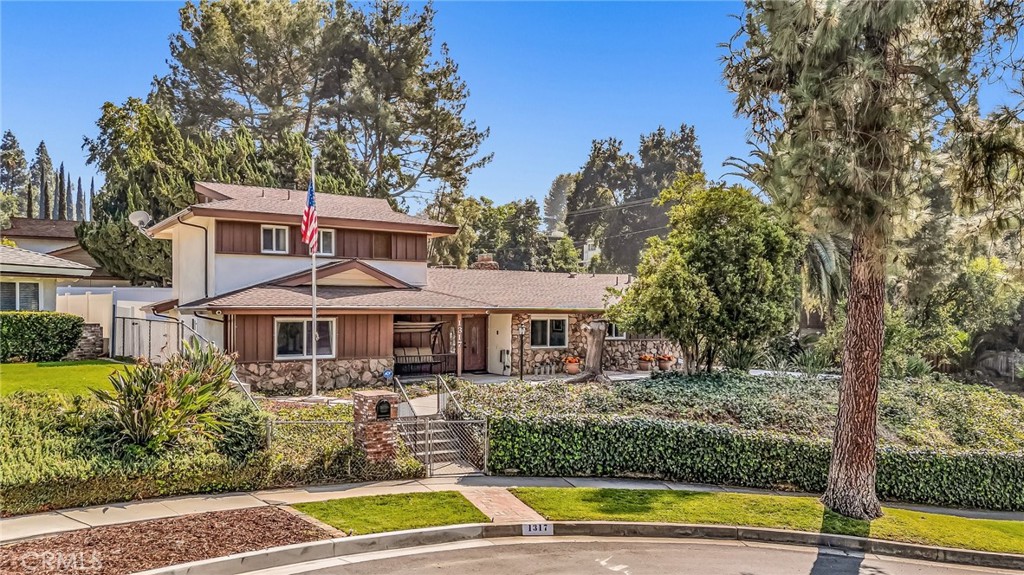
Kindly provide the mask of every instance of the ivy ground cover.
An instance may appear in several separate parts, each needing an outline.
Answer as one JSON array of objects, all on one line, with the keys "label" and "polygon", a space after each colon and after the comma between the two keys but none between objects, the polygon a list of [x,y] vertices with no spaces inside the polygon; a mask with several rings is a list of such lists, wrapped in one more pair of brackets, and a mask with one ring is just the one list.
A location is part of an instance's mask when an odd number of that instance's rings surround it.
[{"label": "ivy ground cover", "polygon": [[[789,377],[757,377],[734,372],[693,376],[675,374],[609,385],[590,384],[572,385],[559,381],[536,383],[511,382],[484,386],[462,385],[458,391],[458,400],[474,415],[525,417],[599,416],[628,416],[726,425],[746,430],[767,431],[811,439],[832,439],[838,396],[838,380]],[[1024,398],[986,386],[966,384],[942,378],[884,380],[879,401],[879,437],[882,446],[1007,451],[1024,451]]]}]

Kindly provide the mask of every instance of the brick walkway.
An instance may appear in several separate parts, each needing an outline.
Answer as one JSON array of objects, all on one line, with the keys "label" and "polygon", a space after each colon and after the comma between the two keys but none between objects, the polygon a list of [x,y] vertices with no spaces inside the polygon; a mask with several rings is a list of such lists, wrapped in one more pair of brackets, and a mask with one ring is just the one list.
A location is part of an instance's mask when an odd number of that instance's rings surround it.
[{"label": "brick walkway", "polygon": [[546,521],[543,517],[516,497],[506,489],[497,487],[466,489],[461,492],[464,496],[495,523],[534,522],[541,522]]}]

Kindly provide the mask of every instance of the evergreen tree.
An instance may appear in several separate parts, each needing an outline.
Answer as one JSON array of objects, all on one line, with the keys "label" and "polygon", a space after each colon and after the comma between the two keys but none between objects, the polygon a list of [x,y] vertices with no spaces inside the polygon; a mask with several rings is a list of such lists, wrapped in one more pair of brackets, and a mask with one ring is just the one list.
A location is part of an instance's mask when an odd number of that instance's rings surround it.
[{"label": "evergreen tree", "polygon": [[[736,95],[737,112],[751,118],[754,136],[767,147],[772,180],[795,190],[790,206],[795,212],[827,212],[837,228],[850,234],[852,242],[849,291],[838,410],[824,504],[836,512],[860,519],[876,518],[882,513],[876,492],[877,409],[883,346],[886,272],[894,225],[933,180],[921,173],[938,174],[957,195],[954,205],[978,218],[976,229],[999,229],[1013,221],[1011,206],[1019,206],[1024,175],[1024,143],[1020,120],[1009,107],[982,118],[977,105],[979,87],[1001,76],[1018,58],[1002,51],[1014,47],[1024,16],[1020,5],[999,3],[966,3],[959,0],[849,2],[777,2],[749,0],[726,61],[726,80]],[[950,145],[958,154],[940,154],[940,145]]]},{"label": "evergreen tree", "polygon": [[359,9],[346,2],[275,0],[255,3],[242,0],[226,0],[218,2],[187,2],[181,12],[181,32],[171,38],[170,74],[155,81],[153,100],[172,113],[177,125],[188,134],[229,133],[245,127],[262,144],[276,143],[294,132],[299,140],[316,139],[320,145],[331,132],[342,135],[367,196],[397,198],[413,190],[463,189],[469,174],[492,158],[479,155],[479,147],[488,134],[464,115],[469,92],[445,46],[434,45],[434,11],[429,3],[417,11],[402,2],[383,0]]},{"label": "evergreen tree", "polygon": [[66,209],[65,219],[73,221],[75,220],[75,216],[74,211],[75,210],[73,181],[69,172],[67,176],[65,205]]},{"label": "evergreen tree", "polygon": [[26,190],[25,197],[26,205],[25,214],[29,219],[34,217],[35,201],[35,193],[33,182],[34,181],[30,178],[26,186]]},{"label": "evergreen tree", "polygon": [[552,183],[544,199],[544,221],[545,229],[549,234],[558,231],[564,232],[566,227],[566,217],[568,194],[575,185],[577,174],[559,174]]},{"label": "evergreen tree", "polygon": [[30,166],[30,178],[36,185],[39,191],[38,212],[38,217],[42,219],[49,219],[52,193],[52,189],[50,185],[53,169],[52,161],[48,153],[45,142],[41,141],[37,148],[32,162]]},{"label": "evergreen tree", "polygon": [[79,177],[77,181],[77,192],[75,204],[75,210],[74,219],[78,221],[85,221],[85,199],[81,177]]},{"label": "evergreen tree", "polygon": [[0,145],[0,191],[6,194],[17,198],[17,213],[22,215],[26,214],[28,203],[26,187],[29,181],[29,175],[28,166],[24,152],[12,131],[6,130],[3,135]]},{"label": "evergreen tree", "polygon": [[693,127],[683,123],[677,131],[667,131],[663,126],[649,134],[641,136],[637,162],[633,168],[633,184],[625,188],[619,204],[616,208],[608,211],[606,232],[601,239],[601,254],[604,267],[610,270],[626,272],[634,271],[639,261],[639,255],[649,237],[667,237],[669,220],[666,207],[655,202],[664,190],[670,187],[679,175],[691,175],[703,172],[702,156]]},{"label": "evergreen tree", "polygon": [[51,219],[50,200],[52,193],[50,189],[51,184],[50,181],[49,174],[48,174],[41,177],[40,203],[40,219]]},{"label": "evergreen tree", "polygon": [[503,268],[514,270],[538,270],[541,266],[541,250],[545,247],[543,238],[539,235],[538,230],[541,222],[538,203],[533,198],[525,200],[510,202],[507,214],[502,223],[503,233],[505,240],[495,251],[495,258]]},{"label": "evergreen tree", "polygon": [[59,165],[58,178],[58,187],[55,198],[56,202],[53,220],[65,220],[67,216],[67,181],[65,177],[65,170],[63,162]]},{"label": "evergreen tree", "polygon": [[622,141],[613,138],[605,140],[595,140],[586,163],[580,171],[574,186],[568,193],[566,218],[567,230],[571,238],[578,243],[600,238],[607,223],[607,213],[627,192],[633,181],[634,161],[630,154],[622,152]]},{"label": "evergreen tree", "polygon": [[92,221],[92,211],[96,197],[96,194],[94,177],[90,177],[90,189],[89,193],[87,210],[86,215],[83,219],[87,221]]}]

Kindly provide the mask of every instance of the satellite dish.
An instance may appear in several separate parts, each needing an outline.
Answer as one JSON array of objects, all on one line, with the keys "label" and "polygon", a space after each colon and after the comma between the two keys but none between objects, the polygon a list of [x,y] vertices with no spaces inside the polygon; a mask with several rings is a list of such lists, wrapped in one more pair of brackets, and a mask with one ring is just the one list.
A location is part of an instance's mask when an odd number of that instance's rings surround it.
[{"label": "satellite dish", "polygon": [[145,229],[152,221],[152,217],[147,212],[139,210],[141,211],[136,211],[129,214],[128,219],[133,225],[140,229]]}]

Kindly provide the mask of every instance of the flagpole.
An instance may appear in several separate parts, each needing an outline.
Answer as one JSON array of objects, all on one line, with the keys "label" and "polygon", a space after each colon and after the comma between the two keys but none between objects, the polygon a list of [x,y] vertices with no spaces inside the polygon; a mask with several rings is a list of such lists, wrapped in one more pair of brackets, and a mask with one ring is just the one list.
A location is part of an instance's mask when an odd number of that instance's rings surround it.
[{"label": "flagpole", "polygon": [[[311,245],[310,253],[311,257],[311,272],[312,322],[312,339],[313,349],[311,363],[311,396],[317,396],[317,382],[318,378],[317,365],[318,338],[317,309],[317,276],[316,253],[319,248],[319,242],[315,243],[316,249]],[[315,190],[315,157],[313,157],[311,166],[311,187]]]}]

